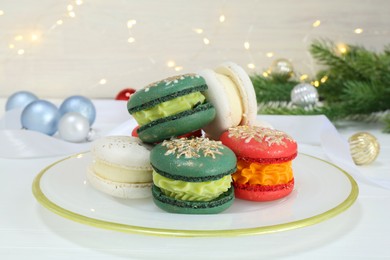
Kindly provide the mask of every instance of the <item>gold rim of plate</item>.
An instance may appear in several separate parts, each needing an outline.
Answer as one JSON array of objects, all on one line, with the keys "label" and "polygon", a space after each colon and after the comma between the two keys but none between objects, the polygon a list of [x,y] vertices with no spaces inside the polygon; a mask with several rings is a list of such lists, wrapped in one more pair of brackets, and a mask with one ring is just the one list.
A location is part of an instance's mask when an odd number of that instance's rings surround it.
[{"label": "gold rim of plate", "polygon": [[188,230],[172,229],[145,227],[123,224],[101,220],[81,215],[66,209],[50,201],[41,190],[40,183],[41,178],[49,169],[63,161],[81,156],[83,154],[77,154],[55,162],[42,170],[34,179],[32,187],[32,192],[39,203],[56,214],[73,221],[99,228],[134,234],[138,234],[171,237],[226,237],[243,236],[267,234],[295,229],[316,224],[331,218],[347,210],[356,200],[358,196],[359,190],[357,183],[348,173],[339,167],[325,160],[306,154],[301,154],[323,162],[324,162],[336,168],[347,177],[351,185],[351,191],[347,198],[342,202],[336,206],[320,214],[310,217],[285,223],[273,225],[248,228],[217,230]]}]

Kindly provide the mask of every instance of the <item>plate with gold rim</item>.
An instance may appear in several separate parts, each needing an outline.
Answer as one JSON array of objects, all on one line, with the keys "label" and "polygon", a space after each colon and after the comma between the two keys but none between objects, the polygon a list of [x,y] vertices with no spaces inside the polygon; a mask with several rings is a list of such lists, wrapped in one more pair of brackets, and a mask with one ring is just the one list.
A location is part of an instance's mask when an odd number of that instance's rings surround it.
[{"label": "plate with gold rim", "polygon": [[130,233],[160,236],[185,237],[224,237],[267,234],[299,228],[316,224],[336,216],[349,208],[356,200],[359,192],[357,184],[353,178],[346,172],[330,162],[305,154],[299,154],[293,162],[293,167],[295,179],[295,188],[289,196],[275,201],[267,202],[253,202],[236,199],[231,207],[224,212],[214,215],[187,215],[167,213],[156,207],[153,202],[152,198],[127,200],[112,197],[95,190],[86,179],[87,166],[93,161],[89,152],[68,157],[52,164],[43,169],[34,180],[32,188],[34,196],[40,204],[56,214],[74,221],[100,228]]}]

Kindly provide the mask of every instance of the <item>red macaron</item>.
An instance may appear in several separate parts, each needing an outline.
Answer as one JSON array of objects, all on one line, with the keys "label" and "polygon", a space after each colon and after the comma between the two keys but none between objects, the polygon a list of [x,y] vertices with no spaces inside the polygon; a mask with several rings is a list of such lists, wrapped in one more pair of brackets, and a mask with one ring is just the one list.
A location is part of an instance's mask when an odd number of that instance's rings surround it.
[{"label": "red macaron", "polygon": [[246,125],[242,126],[233,127],[223,133],[220,138],[223,144],[230,148],[237,155],[237,170],[233,175],[233,184],[235,191],[235,195],[237,198],[254,201],[270,201],[282,198],[290,194],[294,187],[294,179],[291,162],[297,155],[297,144],[295,140],[284,132],[272,129]]}]

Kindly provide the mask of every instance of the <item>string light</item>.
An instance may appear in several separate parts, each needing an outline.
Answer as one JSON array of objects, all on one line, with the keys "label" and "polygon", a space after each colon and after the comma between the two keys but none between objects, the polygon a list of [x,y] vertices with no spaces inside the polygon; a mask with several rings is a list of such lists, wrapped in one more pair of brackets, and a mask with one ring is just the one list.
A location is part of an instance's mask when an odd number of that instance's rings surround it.
[{"label": "string light", "polygon": [[195,28],[192,30],[198,34],[202,34],[203,33],[203,29],[199,28]]},{"label": "string light", "polygon": [[129,43],[134,43],[135,42],[135,38],[133,37],[129,37],[128,40]]},{"label": "string light", "polygon": [[249,63],[248,65],[247,63],[247,67],[250,69],[255,69],[255,65],[253,63]]},{"label": "string light", "polygon": [[166,65],[171,68],[175,66],[176,65],[175,61],[171,60],[167,61]]},{"label": "string light", "polygon": [[338,45],[337,43],[337,47],[338,51],[342,54],[345,54],[347,51],[347,45],[343,43],[339,43]]},{"label": "string light", "polygon": [[306,74],[304,74],[300,76],[300,80],[303,81],[307,79],[308,77],[308,75]]},{"label": "string light", "polygon": [[75,12],[71,11],[68,13],[69,17],[74,18],[76,16]]},{"label": "string light", "polygon": [[328,77],[329,76],[324,75],[326,76],[324,76],[320,79],[321,83],[325,83],[327,81]]},{"label": "string light", "polygon": [[321,23],[321,21],[320,20],[316,20],[312,25],[314,27],[319,27]]},{"label": "string light", "polygon": [[[25,55],[25,49],[21,49],[21,47],[26,47],[24,42],[19,43],[14,41],[31,40],[33,42],[39,42],[41,38],[46,39],[41,32],[28,33],[21,35],[16,35],[13,42],[12,39],[7,47],[10,49],[14,49],[18,55]],[[70,0],[71,4],[66,5],[66,9],[58,18],[63,18],[57,20],[51,29],[55,29],[56,25],[63,25],[65,19],[66,22],[66,15],[72,18],[76,17],[75,11],[78,11],[77,7],[83,4],[83,0]],[[183,70],[183,66],[178,66],[174,60],[170,60],[166,62],[166,66],[175,70],[175,71],[179,71]],[[346,44],[341,44],[336,47],[341,54],[345,54],[348,50]],[[132,29],[138,22],[134,19],[129,19],[127,22],[127,28]],[[311,83],[312,84],[317,87],[329,78],[325,76],[318,80]],[[316,28],[320,26],[322,22],[318,19],[313,22],[309,20],[309,27],[311,22],[312,27]],[[133,43],[136,41],[130,29],[127,41],[129,43]],[[348,29],[356,34],[364,33],[362,28],[353,28]],[[210,40],[202,35],[198,39],[202,39],[205,45],[210,45]],[[224,14],[220,14],[218,18],[220,23],[224,23],[226,21],[226,17]],[[198,34],[203,34],[204,30],[201,28],[192,28],[192,31]],[[251,43],[246,41],[243,44],[245,50],[251,50]],[[271,58],[275,56],[274,52],[265,52],[265,57]],[[256,65],[253,63],[248,63],[246,68],[255,69]],[[300,76],[300,80],[307,80],[309,75],[304,74]],[[261,74],[265,77],[269,77],[271,71],[266,71]],[[107,79],[103,78],[99,82],[99,84],[103,85],[107,83]],[[149,57],[152,64],[156,64],[152,57]],[[6,13],[2,10],[0,10],[0,17]],[[214,23],[219,23],[215,19],[214,17]],[[27,49],[27,53],[31,52]],[[164,62],[160,65],[164,66]],[[80,17],[79,13],[76,14]],[[248,31],[251,32],[252,28]]]},{"label": "string light", "polygon": [[31,36],[31,41],[37,41],[39,38],[40,37],[36,34],[34,32]]},{"label": "string light", "polygon": [[128,28],[131,28],[137,23],[136,20],[132,19],[130,20],[128,20],[127,25]]}]

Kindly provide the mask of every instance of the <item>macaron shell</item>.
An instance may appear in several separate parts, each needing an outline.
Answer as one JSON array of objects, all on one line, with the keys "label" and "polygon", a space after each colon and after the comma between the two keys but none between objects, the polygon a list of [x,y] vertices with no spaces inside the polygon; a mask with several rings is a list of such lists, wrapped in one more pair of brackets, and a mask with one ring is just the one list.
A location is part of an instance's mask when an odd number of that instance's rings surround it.
[{"label": "macaron shell", "polygon": [[134,199],[147,198],[152,196],[151,191],[152,183],[126,183],[114,182],[100,177],[96,175],[93,171],[92,167],[88,167],[86,176],[89,183],[97,190],[114,197],[125,199]]},{"label": "macaron shell", "polygon": [[127,104],[128,111],[131,113],[145,109],[163,102],[174,98],[180,96],[197,91],[204,91],[207,87],[204,79],[197,74],[185,74],[167,78],[163,80],[155,82],[150,84],[144,88],[139,90],[132,95]]},{"label": "macaron shell", "polygon": [[152,190],[153,198],[154,202],[159,208],[163,210],[171,213],[184,214],[215,214],[220,213],[224,211],[230,207],[233,203],[234,199],[234,189],[232,188],[215,199],[210,201],[186,201],[174,199],[164,195],[161,191],[157,186],[153,185]]},{"label": "macaron shell", "polygon": [[202,181],[215,180],[232,173],[236,170],[236,164],[237,162],[235,154],[227,147],[216,141],[202,138],[188,140],[184,139],[175,139],[156,145],[151,152],[150,160],[153,167],[159,174],[171,179],[178,180],[198,182]]},{"label": "macaron shell", "polygon": [[245,70],[238,65],[232,62],[225,62],[215,69],[216,72],[227,76],[231,78],[235,82],[239,89],[242,100],[244,112],[242,120],[240,124],[243,125],[249,125],[253,124],[256,119],[257,111],[257,101],[256,96],[252,82],[249,77]]},{"label": "macaron shell", "polygon": [[245,200],[262,202],[275,200],[280,199],[289,195],[293,191],[294,185],[294,179],[286,184],[275,185],[269,186],[257,185],[253,185],[245,184],[245,185],[233,183],[236,198]]},{"label": "macaron shell", "polygon": [[277,130],[266,128],[243,126],[238,126],[238,127],[230,129],[222,134],[220,138],[223,144],[233,150],[237,157],[251,161],[275,163],[288,161],[294,159],[297,154],[297,143],[289,136],[283,132]]},{"label": "macaron shell", "polygon": [[123,167],[131,169],[148,170],[152,170],[149,159],[150,155],[150,151],[151,147],[143,143],[139,138],[130,136],[108,136],[99,139],[94,142],[91,151],[94,159],[103,161],[109,164],[113,164],[118,167]]},{"label": "macaron shell", "polygon": [[[218,139],[222,132],[233,126],[239,125],[242,119],[242,112],[243,114],[241,97],[236,86],[233,86],[234,89],[226,89],[232,87],[229,85],[223,84],[215,71],[208,69],[203,70],[198,73],[206,80],[208,87],[207,91],[205,93],[206,98],[212,103],[215,108],[217,113],[215,118],[210,124],[206,125],[203,129],[207,134],[207,136],[213,139]],[[226,76],[219,74],[220,75],[226,77]],[[234,81],[232,84],[235,85]]]}]

